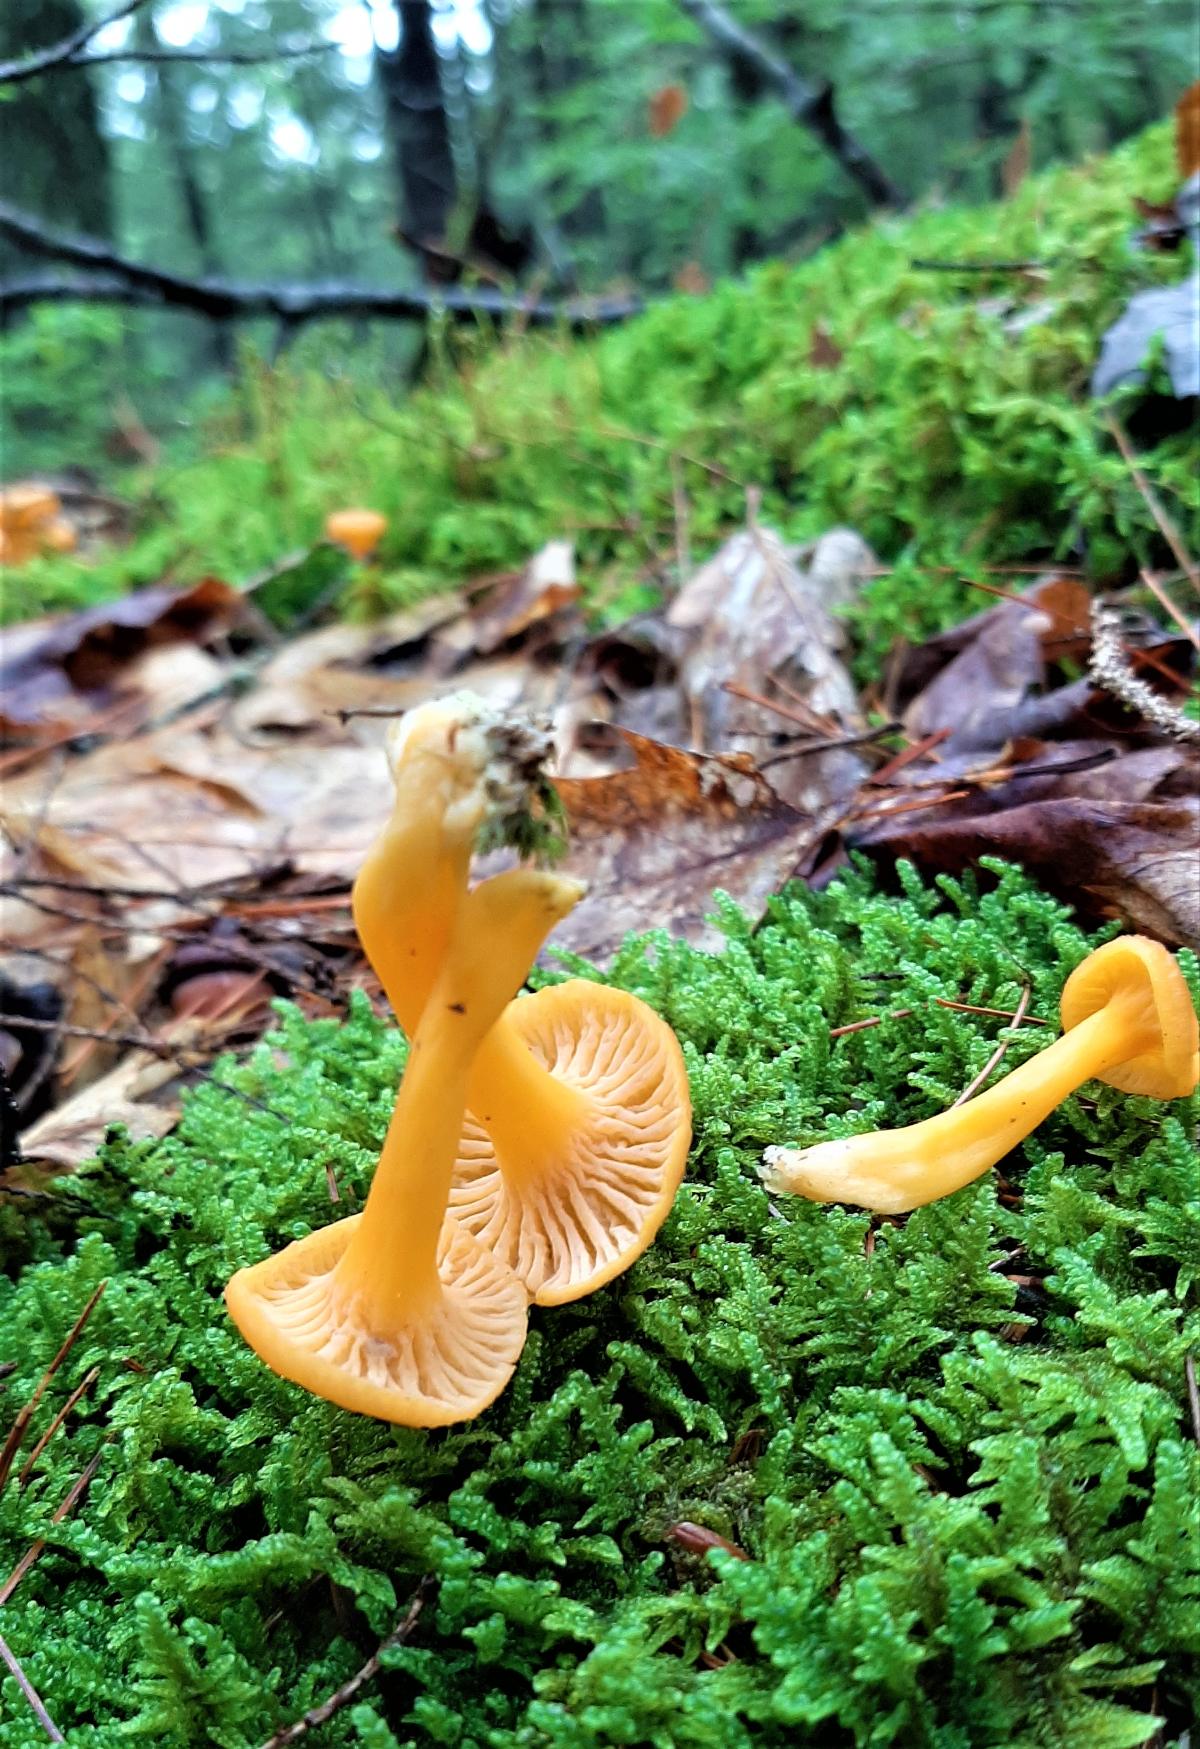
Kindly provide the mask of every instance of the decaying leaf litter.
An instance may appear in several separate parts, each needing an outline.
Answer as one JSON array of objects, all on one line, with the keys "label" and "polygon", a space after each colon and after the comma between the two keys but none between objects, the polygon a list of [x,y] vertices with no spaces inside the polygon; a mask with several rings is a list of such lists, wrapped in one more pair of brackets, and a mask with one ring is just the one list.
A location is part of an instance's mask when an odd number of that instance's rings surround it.
[{"label": "decaying leaf litter", "polygon": [[[1119,916],[1173,944],[1200,941],[1194,853],[1200,826],[1196,725],[1184,714],[1198,642],[1177,577],[1151,578],[1119,612],[1115,678],[1097,671],[1093,598],[1074,574],[997,578],[992,604],[950,632],[896,653],[887,673],[860,697],[837,614],[879,572],[875,557],[852,530],[835,530],[803,550],[789,550],[749,507],[749,521],[658,610],[597,633],[585,623],[570,543],[553,541],[522,570],[363,625],[331,623],[282,639],[247,594],[211,578],[187,590],[149,589],[114,605],[15,628],[5,639],[5,700],[2,1039],[24,1160],[61,1168],[87,1158],[115,1121],[150,1137],[172,1126],[182,1083],[266,1029],[273,997],[291,996],[311,1015],[339,1013],[353,984],[375,988],[349,919],[349,886],[389,802],[382,741],[389,719],[435,692],[461,686],[551,720],[576,869],[591,890],[556,942],[603,964],[628,931],[660,928],[713,947],[712,892],[720,887],[754,916],[790,877],[823,883],[852,850],[953,873],[991,852],[1014,858],[1093,917]],[[1131,685],[1150,689],[1158,722],[1124,701]]]},{"label": "decaying leaf litter", "polygon": [[[1009,568],[984,587],[994,604],[916,647],[895,646],[885,673],[859,694],[840,616],[882,570],[851,528],[790,550],[747,500],[745,525],[690,576],[687,502],[677,502],[677,587],[662,607],[598,631],[585,618],[571,541],[552,539],[521,571],[484,579],[364,624],[328,622],[350,574],[365,601],[381,517],[346,543],[292,552],[239,588],[213,577],[7,628],[1,657],[0,992],[5,1171],[36,1161],[57,1169],[86,1159],[116,1121],[142,1137],[163,1135],[177,1118],[179,1089],[224,1050],[262,1035],[275,997],[290,996],[310,1015],[338,1014],[355,983],[383,1001],[349,919],[349,886],[390,800],[382,743],[387,722],[433,693],[461,686],[551,722],[575,868],[590,890],[555,942],[602,965],[629,931],[657,928],[713,948],[712,893],[721,888],[754,917],[791,877],[822,886],[852,852],[954,874],[990,852],[1012,858],[1091,919],[1119,918],[1174,945],[1200,943],[1200,729],[1193,710],[1200,572],[1139,468],[1128,432],[1109,412],[1111,433],[1177,567],[1107,600],[1095,598],[1077,571]],[[1193,277],[1135,297],[1104,337],[1091,392],[1147,385],[1147,349],[1161,344],[1171,396],[1194,396]],[[1191,92],[1178,109],[1176,143],[1183,184],[1169,209],[1138,201],[1140,247],[1173,253],[1196,232],[1198,159]],[[123,529],[123,507],[67,480],[32,484],[26,495],[45,522],[87,552]]]}]

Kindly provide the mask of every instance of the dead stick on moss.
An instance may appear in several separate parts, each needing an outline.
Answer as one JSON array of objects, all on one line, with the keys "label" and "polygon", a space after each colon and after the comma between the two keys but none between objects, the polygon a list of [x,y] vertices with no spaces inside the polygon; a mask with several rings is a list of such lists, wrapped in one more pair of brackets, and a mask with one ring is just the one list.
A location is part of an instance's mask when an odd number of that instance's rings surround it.
[{"label": "dead stick on moss", "polygon": [[[108,1435],[89,1461],[51,1518],[51,1524],[59,1524],[72,1514],[83,1498],[98,1468],[112,1435]],[[36,1563],[47,1545],[45,1538],[38,1538],[20,1559],[0,1589],[0,1608],[8,1602],[25,1576]]]},{"label": "dead stick on moss", "polygon": [[1200,1445],[1200,1386],[1198,1386],[1195,1359],[1190,1352],[1185,1358],[1185,1374],[1194,1436],[1198,1445]]},{"label": "dead stick on moss", "polygon": [[58,1430],[65,1422],[71,1411],[97,1380],[102,1369],[96,1364],[84,1377],[65,1401],[31,1451],[18,1477],[18,1491],[23,1490],[27,1485],[38,1460]]},{"label": "dead stick on moss", "polygon": [[[993,1007],[972,1004],[941,997],[934,997],[933,1001],[938,1005],[957,1011],[1016,1021],[1017,1017],[1017,1010],[1003,1010]],[[1026,1025],[1045,1027],[1051,1023],[1026,1014],[1021,1017]]]},{"label": "dead stick on moss", "polygon": [[836,1039],[869,1029],[881,1024],[886,1019],[897,1019],[910,1017],[915,1012],[911,1009],[900,1009],[885,1015],[873,1016],[829,1030],[828,1036],[830,1040]]},{"label": "dead stick on moss", "polygon": [[311,1730],[325,1723],[354,1698],[363,1686],[379,1673],[383,1653],[405,1643],[411,1636],[435,1583],[433,1575],[427,1574],[422,1579],[401,1622],[380,1644],[376,1651],[362,1668],[324,1701],[308,1711],[298,1720],[277,1732],[264,1742],[260,1749],[283,1749],[299,1740]]},{"label": "dead stick on moss", "polygon": [[1139,573],[1142,581],[1154,596],[1156,600],[1193,646],[1200,650],[1200,633],[1187,619],[1170,598],[1161,582],[1156,575],[1145,567],[1141,567]]},{"label": "dead stick on moss", "polygon": [[1011,1033],[1021,1026],[1031,997],[1031,987],[1027,984],[1023,989],[1017,1008],[1014,1012],[1009,1037],[1001,1040],[980,1072],[954,1101],[951,1109],[965,1104],[981,1089],[1005,1055],[1011,1043]]},{"label": "dead stick on moss", "polygon": [[0,1491],[4,1487],[25,1431],[43,1393],[77,1341],[108,1283],[102,1281],[92,1293],[68,1335],[39,1382],[29,1400],[18,1413],[0,1455]]},{"label": "dead stick on moss", "polygon": [[1138,462],[1130,440],[1119,418],[1112,411],[1105,413],[1105,421],[1129,470],[1132,479],[1148,508],[1159,530],[1181,569],[1195,588],[1200,592],[1200,572],[1188,553],[1178,529],[1158,497]]},{"label": "dead stick on moss", "polygon": [[4,1637],[0,1634],[0,1655],[22,1691],[40,1725],[51,1742],[62,1743],[66,1740],[51,1718],[45,1706]]}]

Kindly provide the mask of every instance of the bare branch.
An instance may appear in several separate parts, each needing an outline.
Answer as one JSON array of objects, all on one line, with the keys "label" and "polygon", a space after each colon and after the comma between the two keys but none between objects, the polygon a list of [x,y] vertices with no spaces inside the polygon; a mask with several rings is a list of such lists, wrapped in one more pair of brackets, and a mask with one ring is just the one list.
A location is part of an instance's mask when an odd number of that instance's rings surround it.
[{"label": "bare branch", "polygon": [[46,302],[88,302],[186,310],[216,320],[263,316],[294,324],[331,317],[368,317],[423,320],[438,312],[463,323],[517,315],[530,326],[563,326],[579,331],[623,321],[639,313],[644,305],[639,297],[611,296],[558,302],[503,294],[492,288],[375,288],[334,281],[305,284],[242,283],[211,276],[191,278],[126,257],[95,238],[58,231],[8,203],[0,201],[0,231],[29,252],[90,270],[88,278],[36,274],[0,282],[0,317],[32,304]]},{"label": "bare branch", "polygon": [[307,41],[292,45],[284,45],[261,51],[210,49],[158,50],[133,46],[92,55],[71,57],[64,65],[73,68],[82,68],[126,62],[153,64],[191,63],[241,67],[267,64],[333,52],[340,46],[333,41]]},{"label": "bare branch", "polygon": [[76,63],[81,50],[107,27],[130,16],[147,4],[147,0],[125,0],[115,10],[103,18],[86,22],[58,43],[19,59],[0,63],[0,84],[16,84],[35,78],[57,67]]},{"label": "bare branch", "polygon": [[898,206],[904,204],[900,191],[857,138],[846,131],[836,116],[832,86],[808,80],[711,0],[676,0],[681,9],[700,26],[726,56],[780,96],[793,119],[813,133],[864,191],[873,206]]}]

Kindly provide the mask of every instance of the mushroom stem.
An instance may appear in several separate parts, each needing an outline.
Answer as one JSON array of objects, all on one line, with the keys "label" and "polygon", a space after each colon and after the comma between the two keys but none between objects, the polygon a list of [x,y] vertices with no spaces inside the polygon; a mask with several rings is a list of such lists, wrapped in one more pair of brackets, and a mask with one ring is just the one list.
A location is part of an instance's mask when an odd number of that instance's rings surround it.
[{"label": "mushroom stem", "polygon": [[562,1081],[536,1059],[507,1012],[500,1017],[482,1041],[471,1070],[467,1098],[468,1109],[486,1131],[507,1177],[525,1182],[535,1177],[541,1168],[562,1161],[569,1150],[571,1133],[583,1122],[590,1102],[584,1093]]},{"label": "mushroom stem", "polygon": [[840,1138],[802,1149],[769,1148],[761,1174],[769,1190],[798,1194],[818,1202],[841,1201],[888,1213],[904,1212],[952,1193],[983,1174],[1034,1130],[1059,1103],[1089,1079],[1101,1075],[1146,1047],[1153,1034],[1153,1016],[1142,998],[1132,995],[1112,1000],[983,1093],[964,1104],[907,1127],[860,1136]]},{"label": "mushroom stem", "polygon": [[548,932],[577,902],[584,888],[576,881],[522,868],[486,880],[463,898],[440,971],[424,1008],[364,1213],[334,1271],[336,1290],[361,1300],[368,1324],[381,1332],[419,1319],[442,1292],[437,1265],[438,1249],[464,1117],[470,1068],[481,1041],[522,983]]},{"label": "mushroom stem", "polygon": [[470,727],[460,728],[466,714],[451,700],[410,713],[393,736],[388,750],[396,792],[391,817],[372,845],[356,879],[352,895],[353,915],[363,946],[408,1037],[413,1038],[446,951],[450,933],[466,889],[474,839],[484,812],[483,755],[462,745],[471,733]]}]

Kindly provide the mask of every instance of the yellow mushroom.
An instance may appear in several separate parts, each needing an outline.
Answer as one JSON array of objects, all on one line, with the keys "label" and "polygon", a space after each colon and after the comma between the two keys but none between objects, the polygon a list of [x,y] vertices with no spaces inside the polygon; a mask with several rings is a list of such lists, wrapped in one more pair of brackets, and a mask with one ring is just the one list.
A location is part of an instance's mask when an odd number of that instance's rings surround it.
[{"label": "yellow mushroom", "polygon": [[[557,1304],[582,1297],[622,1272],[650,1245],[669,1212],[685,1168],[691,1133],[688,1079],[677,1040],[661,1018],[637,997],[585,980],[574,980],[512,1002],[481,1042],[470,1069],[466,1117],[449,1205],[458,1218],[518,1274],[538,1304]],[[390,747],[398,794],[391,822],[373,847],[354,887],[355,923],[400,1023],[411,1038],[419,1027],[447,941],[469,849],[447,824],[431,832],[430,820],[448,820],[431,775],[411,758],[411,737],[426,719],[426,706],[400,723]],[[526,731],[526,742],[508,760],[516,781],[512,797],[497,793],[492,804],[501,815],[525,796],[550,747]]]},{"label": "yellow mushroom", "polygon": [[1195,1090],[1200,1074],[1197,1019],[1186,984],[1172,956],[1161,944],[1133,935],[1115,940],[1092,953],[1070,976],[1061,994],[1062,1037],[982,1094],[946,1112],[904,1128],[831,1140],[803,1149],[769,1148],[759,1172],[768,1190],[798,1194],[818,1202],[840,1201],[886,1213],[901,1213],[950,1194],[986,1172],[1035,1129],[1054,1108],[1089,1079],[1099,1078],[1126,1092],[1162,1099],[1183,1098]]},{"label": "yellow mushroom", "polygon": [[50,488],[34,484],[12,486],[0,491],[0,563],[11,565],[24,564],[45,550],[65,552],[74,550],[78,540],[73,526],[59,515],[61,504],[58,495]]},{"label": "yellow mushroom", "polygon": [[348,508],[328,514],[324,527],[325,538],[332,543],[343,547],[354,559],[361,561],[371,557],[387,529],[387,519],[380,513],[367,508]]},{"label": "yellow mushroom", "polygon": [[[413,1426],[439,1425],[472,1417],[494,1399],[510,1377],[525,1339],[528,1292],[506,1265],[446,1213],[472,1065],[479,1043],[523,981],[548,931],[582,896],[581,884],[541,871],[518,867],[466,891],[468,857],[481,828],[519,800],[525,734],[463,694],[411,713],[391,746],[398,796],[412,805],[415,822],[403,808],[384,835],[397,831],[411,854],[395,872],[402,892],[434,879],[446,899],[436,970],[412,1040],[408,1065],[363,1215],[326,1227],[232,1278],[225,1293],[230,1313],[247,1340],[276,1371],[345,1407]],[[363,944],[374,961],[382,946],[373,925],[388,918],[369,909]]]}]

